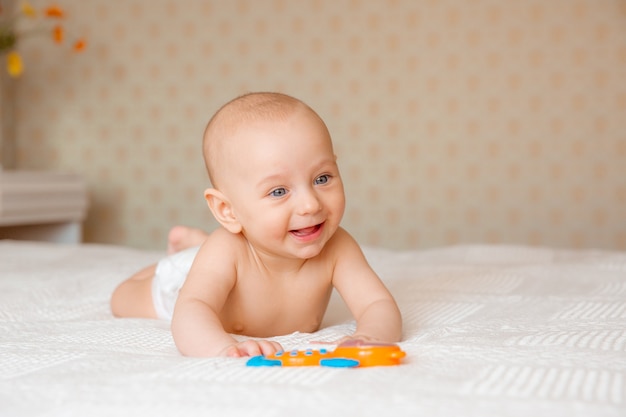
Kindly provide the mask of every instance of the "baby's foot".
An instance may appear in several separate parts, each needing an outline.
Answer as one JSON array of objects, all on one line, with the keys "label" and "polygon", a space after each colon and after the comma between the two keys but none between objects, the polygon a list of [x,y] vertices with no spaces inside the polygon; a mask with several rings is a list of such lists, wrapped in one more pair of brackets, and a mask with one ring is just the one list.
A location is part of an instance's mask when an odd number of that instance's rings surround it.
[{"label": "baby's foot", "polygon": [[207,233],[202,230],[185,226],[175,226],[170,229],[168,236],[167,253],[171,254],[179,252],[188,248],[201,245],[207,237]]}]

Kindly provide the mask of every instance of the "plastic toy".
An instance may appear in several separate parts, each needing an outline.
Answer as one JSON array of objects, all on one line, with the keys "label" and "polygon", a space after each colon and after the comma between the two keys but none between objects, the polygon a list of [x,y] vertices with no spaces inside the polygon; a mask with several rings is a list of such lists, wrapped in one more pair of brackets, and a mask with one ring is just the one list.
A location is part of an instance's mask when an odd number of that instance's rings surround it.
[{"label": "plastic toy", "polygon": [[272,355],[251,357],[247,362],[247,366],[318,366],[344,368],[399,365],[406,353],[397,345],[393,344],[380,344],[372,343],[368,344],[358,341],[350,341],[339,345],[335,350],[320,349],[294,350],[287,352],[278,352]]}]

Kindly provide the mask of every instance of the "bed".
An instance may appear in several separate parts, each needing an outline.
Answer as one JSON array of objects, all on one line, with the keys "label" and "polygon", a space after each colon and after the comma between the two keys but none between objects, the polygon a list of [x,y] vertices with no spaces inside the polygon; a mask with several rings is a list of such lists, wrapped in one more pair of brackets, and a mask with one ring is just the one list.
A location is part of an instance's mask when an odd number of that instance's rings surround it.
[{"label": "bed", "polygon": [[[626,416],[626,253],[588,250],[560,250],[534,247],[469,245],[417,251],[395,251],[365,247],[365,255],[396,297],[404,317],[404,339],[399,345],[408,354],[400,366],[349,369],[246,367],[244,359],[218,358],[199,359],[183,357],[177,352],[166,321],[112,318],[108,303],[112,290],[123,278],[164,255],[160,252],[94,244],[68,245],[0,240],[0,416],[9,416],[309,416],[551,416]],[[275,338],[287,348],[332,347],[332,342],[352,331],[354,324],[339,298],[334,295],[321,330],[313,334],[296,333]]]}]

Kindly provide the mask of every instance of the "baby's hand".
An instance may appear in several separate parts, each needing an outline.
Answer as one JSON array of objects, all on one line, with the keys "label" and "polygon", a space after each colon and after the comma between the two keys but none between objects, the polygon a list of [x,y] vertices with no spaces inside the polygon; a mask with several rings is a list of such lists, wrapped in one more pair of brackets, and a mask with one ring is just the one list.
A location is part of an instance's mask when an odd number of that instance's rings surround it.
[{"label": "baby's hand", "polygon": [[360,335],[354,335],[350,336],[346,336],[336,340],[327,341],[315,340],[308,343],[315,344],[338,345],[347,345],[352,346],[367,345],[379,343],[384,343],[383,341],[366,336]]},{"label": "baby's hand", "polygon": [[235,357],[257,356],[262,355],[267,356],[283,350],[280,344],[276,342],[264,340],[249,340],[228,346],[220,354],[220,356]]},{"label": "baby's hand", "polygon": [[347,336],[340,339],[337,343],[339,345],[358,346],[362,345],[366,345],[374,343],[381,343],[381,341],[367,336],[361,335],[353,335],[351,336]]}]

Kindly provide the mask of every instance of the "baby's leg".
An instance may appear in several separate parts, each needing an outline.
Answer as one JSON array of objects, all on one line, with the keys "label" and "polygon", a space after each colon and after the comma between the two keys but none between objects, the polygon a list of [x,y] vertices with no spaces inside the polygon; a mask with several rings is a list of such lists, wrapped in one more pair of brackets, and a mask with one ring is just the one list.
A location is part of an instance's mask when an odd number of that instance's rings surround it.
[{"label": "baby's leg", "polygon": [[167,253],[170,254],[176,253],[191,247],[202,245],[208,236],[206,232],[200,229],[183,226],[173,226],[169,233],[168,238]]},{"label": "baby's leg", "polygon": [[141,270],[119,285],[115,290],[111,299],[111,307],[113,315],[119,317],[157,318],[152,298],[152,282],[156,268],[155,264]]}]

